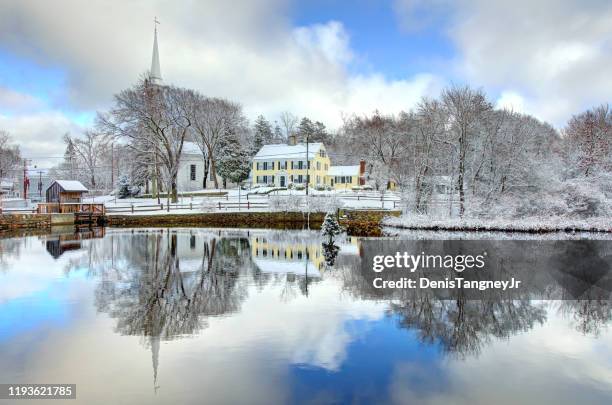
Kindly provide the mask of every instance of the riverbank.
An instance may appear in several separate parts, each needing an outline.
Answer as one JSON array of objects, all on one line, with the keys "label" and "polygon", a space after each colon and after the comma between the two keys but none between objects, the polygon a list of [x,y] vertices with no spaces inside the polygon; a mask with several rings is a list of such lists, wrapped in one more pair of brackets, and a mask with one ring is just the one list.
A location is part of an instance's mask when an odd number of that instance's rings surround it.
[{"label": "riverbank", "polygon": [[[212,227],[245,228],[294,229],[302,229],[306,228],[315,229],[320,228],[326,213],[278,212],[217,212],[215,213],[196,213],[141,215],[107,215],[106,220],[107,225],[113,227],[145,227],[166,226],[170,227],[193,226]],[[340,214],[340,223],[346,229],[348,234],[352,236],[382,236],[381,222],[385,216],[397,216],[401,213],[397,211],[369,210],[365,211],[353,211],[343,210]]]},{"label": "riverbank", "polygon": [[402,216],[385,218],[382,224],[386,227],[399,229],[437,231],[506,232],[539,233],[564,232],[591,232],[612,233],[612,218],[571,219],[556,217],[514,219],[510,220],[500,219],[434,219],[424,216]]}]

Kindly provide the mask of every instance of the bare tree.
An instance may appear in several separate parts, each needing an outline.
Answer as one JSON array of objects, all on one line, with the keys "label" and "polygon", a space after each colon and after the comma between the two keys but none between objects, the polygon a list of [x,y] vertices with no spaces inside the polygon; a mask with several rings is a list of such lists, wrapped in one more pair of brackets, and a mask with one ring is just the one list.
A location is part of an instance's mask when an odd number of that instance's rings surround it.
[{"label": "bare tree", "polygon": [[[207,97],[195,92],[191,92],[189,100],[189,112],[193,125],[191,129],[193,134],[193,139],[201,151],[205,161],[210,162],[210,171],[213,178],[215,188],[219,188],[216,165],[217,161],[217,154],[221,139],[231,133],[239,133],[246,124],[246,119],[243,114],[242,107],[238,104],[224,99]],[[208,175],[208,168],[205,164],[204,181],[203,187],[206,187],[206,179]]]},{"label": "bare tree", "polygon": [[193,98],[193,91],[172,86],[164,86],[152,85],[148,79],[144,78],[138,84],[115,95],[115,104],[108,114],[98,114],[98,124],[105,132],[124,137],[128,140],[132,149],[137,153],[152,156],[157,172],[157,166],[154,162],[158,162],[160,175],[165,184],[168,191],[168,198],[174,202],[178,201],[176,181],[180,163],[180,159],[185,139],[192,124],[189,101]]},{"label": "bare tree", "polygon": [[612,111],[608,105],[602,105],[593,109],[572,117],[567,126],[563,132],[565,136],[567,157],[585,177],[589,177],[598,169],[602,169],[608,171],[612,170]]},{"label": "bare tree", "polygon": [[286,139],[295,132],[298,122],[298,117],[289,112],[290,111],[285,111],[280,114],[280,119],[281,125],[285,135]]},{"label": "bare tree", "polygon": [[465,211],[465,184],[468,154],[470,143],[473,139],[477,137],[478,126],[483,117],[484,113],[492,109],[492,105],[486,98],[485,93],[481,90],[475,90],[467,86],[453,86],[444,90],[441,97],[448,116],[450,128],[455,137],[455,142],[457,146],[457,186],[459,193],[459,215],[463,218]]},{"label": "bare tree", "polygon": [[5,178],[14,178],[15,174],[14,171],[22,160],[19,147],[13,144],[10,134],[6,131],[0,129],[0,179]]},{"label": "bare tree", "polygon": [[101,164],[104,160],[106,154],[108,150],[110,138],[106,134],[90,130],[85,132],[84,136],[80,138],[70,138],[68,135],[68,140],[72,143],[79,167],[86,172],[88,186],[93,189],[99,186],[97,180],[105,171]]}]

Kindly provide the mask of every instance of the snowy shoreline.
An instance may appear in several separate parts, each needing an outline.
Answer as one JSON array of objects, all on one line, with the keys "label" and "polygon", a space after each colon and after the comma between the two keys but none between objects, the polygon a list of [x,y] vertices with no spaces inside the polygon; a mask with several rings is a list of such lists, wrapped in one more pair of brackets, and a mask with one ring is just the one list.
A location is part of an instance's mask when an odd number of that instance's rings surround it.
[{"label": "snowy shoreline", "polygon": [[545,233],[556,232],[587,232],[612,233],[612,218],[595,218],[580,220],[576,220],[564,218],[531,218],[507,220],[499,219],[488,220],[484,219],[433,219],[428,217],[412,216],[404,216],[400,217],[388,217],[384,219],[382,225],[386,227],[401,229],[439,231],[500,232]]}]

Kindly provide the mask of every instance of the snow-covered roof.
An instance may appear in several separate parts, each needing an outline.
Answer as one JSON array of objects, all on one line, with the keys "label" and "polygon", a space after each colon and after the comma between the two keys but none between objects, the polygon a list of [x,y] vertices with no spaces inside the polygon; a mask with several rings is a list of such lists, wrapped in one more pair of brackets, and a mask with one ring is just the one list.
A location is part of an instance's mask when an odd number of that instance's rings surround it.
[{"label": "snow-covered roof", "polygon": [[202,155],[202,153],[198,145],[194,142],[189,141],[185,141],[183,145],[182,153],[185,154],[193,154]]},{"label": "snow-covered roof", "polygon": [[62,189],[66,191],[73,191],[75,192],[80,191],[87,192],[88,190],[81,182],[74,180],[55,180],[56,183],[59,184]]},{"label": "snow-covered roof", "polygon": [[359,169],[360,169],[359,165],[354,165],[352,166],[331,166],[329,170],[328,175],[333,176],[359,176]]},{"label": "snow-covered roof", "polygon": [[[268,160],[287,159],[298,160],[306,158],[306,143],[299,143],[295,145],[279,144],[264,145],[257,153],[254,158],[254,160]],[[309,159],[312,159],[319,151],[323,145],[322,143],[308,143],[308,151]]]}]

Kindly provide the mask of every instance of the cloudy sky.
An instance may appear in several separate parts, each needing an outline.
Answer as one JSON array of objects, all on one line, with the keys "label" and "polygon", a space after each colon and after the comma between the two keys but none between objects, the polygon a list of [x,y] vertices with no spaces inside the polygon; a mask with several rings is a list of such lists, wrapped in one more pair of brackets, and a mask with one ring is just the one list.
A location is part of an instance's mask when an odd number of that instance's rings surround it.
[{"label": "cloudy sky", "polygon": [[534,115],[559,127],[575,112],[612,99],[612,3],[608,0],[514,0],[510,1],[466,0],[303,0],[211,0],[197,1],[127,0],[121,1],[81,0],[0,0],[0,128],[11,132],[29,158],[62,155],[61,137],[67,130],[76,135],[93,122],[95,111],[109,107],[113,94],[133,83],[150,65],[154,16],[160,18],[159,41],[162,74],[166,83],[195,88],[208,95],[228,98],[240,102],[251,119],[262,113],[273,121],[284,109],[322,121],[334,129],[341,123],[343,114],[379,111],[393,113],[413,107],[422,96],[434,96],[448,83],[465,83],[484,88],[494,102]]}]

